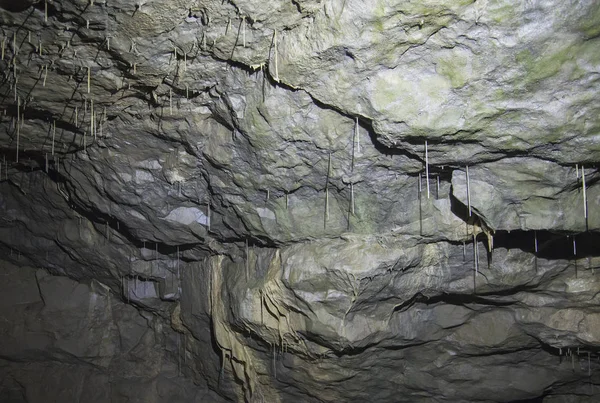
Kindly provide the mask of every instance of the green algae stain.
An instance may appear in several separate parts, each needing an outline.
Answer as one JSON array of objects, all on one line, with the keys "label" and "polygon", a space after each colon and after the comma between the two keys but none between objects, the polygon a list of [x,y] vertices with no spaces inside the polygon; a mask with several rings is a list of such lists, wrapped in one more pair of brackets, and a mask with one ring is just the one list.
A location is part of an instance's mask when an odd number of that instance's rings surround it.
[{"label": "green algae stain", "polygon": [[440,75],[448,79],[453,88],[461,88],[467,83],[469,75],[467,71],[467,59],[457,54],[454,53],[448,57],[438,60],[436,67],[436,72]]},{"label": "green algae stain", "polygon": [[488,5],[487,12],[490,19],[496,23],[501,24],[508,23],[509,25],[514,22],[518,12],[515,8],[518,4],[511,1],[491,1]]},{"label": "green algae stain", "polygon": [[381,111],[389,111],[398,116],[408,115],[412,115],[416,113],[418,108],[416,100],[413,95],[413,84],[400,77],[391,74],[387,74],[386,76],[379,79],[376,83],[373,95],[373,103],[375,108]]},{"label": "green algae stain", "polygon": [[600,2],[593,2],[591,6],[585,16],[581,20],[580,24],[578,28],[584,34],[586,38],[595,38],[600,36]]},{"label": "green algae stain", "polygon": [[565,78],[572,80],[580,79],[585,74],[585,70],[580,67],[581,63],[594,65],[600,62],[600,54],[597,41],[588,41],[580,43],[568,43],[559,49],[552,52],[546,52],[539,56],[533,54],[530,50],[526,49],[520,52],[516,56],[516,62],[523,68],[525,72],[523,84],[527,87],[535,86],[538,82],[563,74]]},{"label": "green algae stain", "polygon": [[532,54],[530,50],[526,49],[520,52],[516,56],[517,63],[525,68],[526,74],[526,79],[527,83],[532,83],[552,77],[559,73],[562,69],[564,64],[573,56],[572,49],[564,48],[559,51],[549,55],[538,57]]}]

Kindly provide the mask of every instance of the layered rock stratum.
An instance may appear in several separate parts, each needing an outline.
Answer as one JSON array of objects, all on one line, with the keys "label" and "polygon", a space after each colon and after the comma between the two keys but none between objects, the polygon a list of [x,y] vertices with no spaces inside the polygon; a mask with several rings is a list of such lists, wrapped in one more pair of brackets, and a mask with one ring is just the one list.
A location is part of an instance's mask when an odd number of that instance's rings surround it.
[{"label": "layered rock stratum", "polygon": [[592,0],[460,0],[397,1],[325,0],[170,0],[65,0],[20,2],[1,0],[0,170],[0,400],[4,402],[448,402],[596,402],[600,394],[600,173],[600,3]]}]

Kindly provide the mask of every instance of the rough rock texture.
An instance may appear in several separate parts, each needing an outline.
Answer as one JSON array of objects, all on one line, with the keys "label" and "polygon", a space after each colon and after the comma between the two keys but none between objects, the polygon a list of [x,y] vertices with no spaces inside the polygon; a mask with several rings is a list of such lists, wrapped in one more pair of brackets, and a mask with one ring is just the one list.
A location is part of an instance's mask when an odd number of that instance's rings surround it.
[{"label": "rough rock texture", "polygon": [[596,402],[600,395],[600,219],[600,3],[592,0],[483,0],[373,1],[353,0],[57,1],[20,2],[1,0],[2,79],[0,87],[0,270],[4,280],[0,283],[0,400],[10,402],[218,402],[222,400],[257,402],[507,402],[511,401]]},{"label": "rough rock texture", "polygon": [[178,363],[169,359],[180,343],[185,343],[184,338],[162,330],[160,318],[122,302],[103,284],[93,280],[88,284],[63,277],[49,275],[45,270],[3,264],[4,281],[0,284],[3,311],[1,328],[2,338],[0,371],[3,375],[0,396],[2,402],[38,401],[67,402],[106,402],[110,401],[155,402],[220,401],[219,397],[196,386],[188,379],[178,375]]}]

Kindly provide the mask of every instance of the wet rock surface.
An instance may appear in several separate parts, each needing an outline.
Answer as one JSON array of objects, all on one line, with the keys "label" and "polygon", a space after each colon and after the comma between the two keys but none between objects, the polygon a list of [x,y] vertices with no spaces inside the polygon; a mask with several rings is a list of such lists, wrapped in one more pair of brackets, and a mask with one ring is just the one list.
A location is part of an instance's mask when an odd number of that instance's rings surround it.
[{"label": "wet rock surface", "polygon": [[600,6],[595,1],[338,1],[60,1],[16,5],[0,1],[2,51],[0,97],[0,288],[0,400],[10,402],[220,402],[345,402],[508,401],[595,402],[600,394],[600,245],[600,113]]}]

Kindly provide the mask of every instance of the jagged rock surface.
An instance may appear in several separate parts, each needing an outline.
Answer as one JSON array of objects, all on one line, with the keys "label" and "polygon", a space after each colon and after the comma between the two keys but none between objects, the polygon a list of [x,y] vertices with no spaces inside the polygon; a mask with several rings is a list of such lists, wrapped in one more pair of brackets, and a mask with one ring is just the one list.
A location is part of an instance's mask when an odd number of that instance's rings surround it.
[{"label": "jagged rock surface", "polygon": [[15,402],[69,401],[84,402],[124,401],[377,402],[459,401],[504,402],[532,399],[554,402],[596,401],[600,393],[600,247],[600,96],[600,3],[593,1],[530,0],[522,3],[498,0],[362,1],[258,1],[43,1],[14,4],[0,2],[3,77],[0,89],[0,199],[1,307],[0,400]]}]

